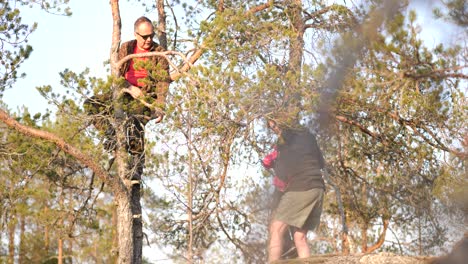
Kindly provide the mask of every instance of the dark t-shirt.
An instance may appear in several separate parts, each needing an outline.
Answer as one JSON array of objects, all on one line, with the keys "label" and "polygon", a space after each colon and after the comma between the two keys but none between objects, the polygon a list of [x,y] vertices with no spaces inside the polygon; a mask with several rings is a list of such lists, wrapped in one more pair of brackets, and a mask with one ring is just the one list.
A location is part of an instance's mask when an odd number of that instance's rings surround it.
[{"label": "dark t-shirt", "polygon": [[315,136],[309,132],[304,130],[286,130],[282,132],[281,141],[277,146],[279,154],[276,163],[275,171],[282,180],[289,182],[286,191],[303,191],[315,188],[325,188],[324,182],[322,177],[321,170],[324,166],[324,162],[323,157],[317,143]]}]

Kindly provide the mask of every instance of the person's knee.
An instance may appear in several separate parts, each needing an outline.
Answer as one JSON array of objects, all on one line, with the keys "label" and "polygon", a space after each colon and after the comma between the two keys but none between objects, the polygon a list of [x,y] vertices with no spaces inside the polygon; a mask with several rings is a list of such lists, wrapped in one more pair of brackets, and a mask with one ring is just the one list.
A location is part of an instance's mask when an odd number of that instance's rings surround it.
[{"label": "person's knee", "polygon": [[307,231],[305,230],[296,230],[298,231],[294,232],[294,239],[295,243],[307,243]]},{"label": "person's knee", "polygon": [[294,242],[297,249],[299,259],[300,258],[305,258],[310,256],[309,245],[308,247],[307,238],[307,230],[297,230],[294,234]]},{"label": "person's knee", "polygon": [[288,226],[287,224],[280,221],[276,221],[276,220],[272,222],[270,226],[270,232],[271,234],[282,235],[286,230]]}]

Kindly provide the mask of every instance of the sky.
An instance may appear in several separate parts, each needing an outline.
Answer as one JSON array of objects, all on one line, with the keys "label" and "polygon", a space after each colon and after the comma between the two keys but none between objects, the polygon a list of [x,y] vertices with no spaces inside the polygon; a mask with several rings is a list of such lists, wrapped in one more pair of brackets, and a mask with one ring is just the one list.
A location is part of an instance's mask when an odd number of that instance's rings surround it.
[{"label": "sky", "polygon": [[[112,29],[112,20],[109,1],[105,0],[71,0],[70,6],[73,13],[71,17],[52,15],[40,10],[27,8],[22,11],[23,22],[28,23],[38,22],[38,29],[29,37],[29,44],[33,46],[34,51],[28,60],[21,66],[20,71],[27,74],[26,78],[18,80],[12,88],[4,92],[3,100],[8,106],[11,111],[17,111],[18,107],[26,106],[31,113],[44,112],[46,108],[51,108],[35,87],[51,84],[54,90],[60,92],[62,88],[59,84],[59,73],[67,68],[78,73],[89,67],[91,72],[91,76],[103,77],[107,74],[103,65],[104,61],[109,59]],[[418,12],[420,24],[424,27],[422,34],[426,44],[431,48],[441,41],[454,41],[442,22],[434,20],[430,12],[431,6],[424,1],[419,1],[413,5]],[[122,24],[122,41],[133,39],[133,21],[141,15],[146,15],[152,20],[158,20],[155,12],[145,13],[144,8],[137,3],[128,3],[128,1],[121,1],[120,5]],[[164,255],[153,248],[144,247],[144,255],[157,263],[169,263]]]}]

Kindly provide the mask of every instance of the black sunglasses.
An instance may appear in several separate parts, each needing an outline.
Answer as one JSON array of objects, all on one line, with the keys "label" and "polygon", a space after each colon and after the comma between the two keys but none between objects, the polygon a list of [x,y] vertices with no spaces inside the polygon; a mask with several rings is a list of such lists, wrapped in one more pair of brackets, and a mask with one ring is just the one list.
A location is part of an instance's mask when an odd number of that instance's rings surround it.
[{"label": "black sunglasses", "polygon": [[137,32],[134,32],[146,41],[148,38],[152,38],[151,39],[153,38],[155,34],[154,32],[148,35],[142,35]]}]

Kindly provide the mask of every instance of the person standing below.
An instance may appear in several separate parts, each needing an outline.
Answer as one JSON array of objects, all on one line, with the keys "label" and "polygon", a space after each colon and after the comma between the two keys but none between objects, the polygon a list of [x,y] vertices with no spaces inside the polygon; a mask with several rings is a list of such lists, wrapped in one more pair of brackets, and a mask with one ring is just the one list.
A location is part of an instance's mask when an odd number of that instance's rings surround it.
[{"label": "person standing below", "polygon": [[[278,154],[277,147],[275,146],[272,152],[265,156],[261,161],[262,165],[268,170],[273,178],[272,183],[274,187],[274,191],[271,196],[269,222],[271,222],[271,218],[277,207],[281,197],[283,194],[287,185],[286,182],[282,181],[277,175],[276,171],[274,170],[276,161]],[[294,230],[292,227],[288,226],[287,230],[284,233],[282,240],[281,259],[290,259],[298,257],[297,253],[292,236]]]},{"label": "person standing below", "polygon": [[[170,82],[169,65],[168,61],[163,56],[149,56],[147,57],[140,57],[128,60],[120,67],[119,72],[121,76],[125,78],[122,88],[123,93],[121,98],[124,111],[131,120],[130,124],[136,128],[133,130],[134,140],[129,139],[128,145],[129,151],[134,152],[141,153],[144,146],[144,127],[151,119],[158,123],[162,121],[163,115],[159,109],[164,109],[167,94]],[[155,35],[153,23],[146,17],[142,16],[137,19],[134,24],[134,33],[135,39],[126,42],[122,44],[119,50],[118,57],[119,61],[125,57],[132,54],[142,54],[150,52],[162,52],[166,50],[153,40]],[[96,95],[85,101],[84,105],[89,114],[94,116],[93,123],[95,127],[104,132],[107,140],[104,145],[107,150],[113,150],[115,146],[115,132],[108,121],[107,117],[113,113],[110,102],[112,99],[112,91],[107,92],[107,93]],[[148,105],[154,106],[152,109]]]},{"label": "person standing below", "polygon": [[268,262],[270,263],[280,259],[282,253],[284,233],[291,227],[293,230],[293,238],[299,258],[306,258],[310,256],[310,250],[307,241],[307,234],[309,230],[313,230],[319,225],[325,188],[324,181],[322,177],[322,170],[324,167],[324,160],[316,140],[315,136],[305,129],[281,129],[274,120],[269,120],[268,125],[271,130],[278,135],[277,152],[274,168],[276,175],[285,185],[282,189],[283,193],[280,198],[270,224],[269,231]]}]

